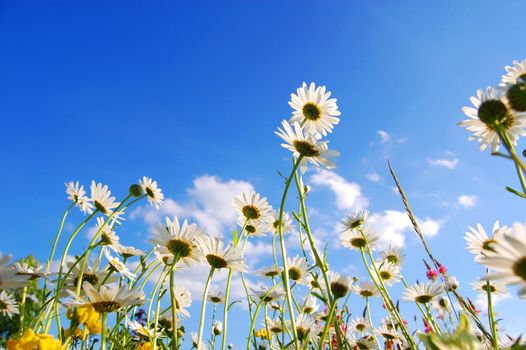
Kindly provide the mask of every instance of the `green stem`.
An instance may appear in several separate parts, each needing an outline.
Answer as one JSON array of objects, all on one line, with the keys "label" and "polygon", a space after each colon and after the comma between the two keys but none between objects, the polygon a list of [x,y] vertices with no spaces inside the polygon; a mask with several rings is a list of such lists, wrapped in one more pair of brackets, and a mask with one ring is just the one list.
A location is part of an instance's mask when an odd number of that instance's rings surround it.
[{"label": "green stem", "polygon": [[493,341],[493,346],[495,350],[499,350],[499,345],[497,331],[496,323],[495,321],[493,305],[491,288],[490,281],[486,281],[486,289],[488,304],[488,315]]},{"label": "green stem", "polygon": [[101,332],[101,345],[100,349],[103,350],[107,349],[106,348],[106,325],[106,314],[104,311],[101,315],[101,325],[102,323]]},{"label": "green stem", "polygon": [[215,268],[211,266],[210,270],[205,286],[203,294],[201,311],[198,338],[197,345],[197,349],[200,349],[201,344],[205,318],[206,311],[207,299],[208,292],[212,278]]},{"label": "green stem", "polygon": [[27,295],[27,286],[25,286],[22,291],[19,313],[19,322],[20,320],[19,327],[19,335],[22,336],[24,329],[25,308],[25,307]]},{"label": "green stem", "polygon": [[[372,328],[374,329],[372,317],[370,308],[369,297],[366,297],[366,305],[368,320],[371,327]],[[376,332],[372,332],[373,335],[375,340],[379,350],[380,348],[381,350],[381,346],[377,336]]]},{"label": "green stem", "polygon": [[[325,324],[324,330],[321,339],[320,337],[319,349],[323,349],[324,347],[325,340],[329,331],[331,325],[331,321],[334,316],[337,304],[337,299],[334,299],[331,304],[331,306]],[[337,326],[337,324],[336,319],[335,321],[335,330]]]},{"label": "green stem", "polygon": [[172,337],[173,335],[172,344],[172,350],[178,350],[178,336],[177,313],[177,306],[175,296],[175,267],[179,258],[178,256],[174,256],[170,271],[170,290],[172,325]]},{"label": "green stem", "polygon": [[226,350],[227,334],[227,329],[228,331],[227,323],[228,319],[229,303],[229,295],[230,291],[231,281],[233,270],[229,268],[226,285],[225,294],[224,306],[223,319],[223,332],[222,337],[221,350]]}]

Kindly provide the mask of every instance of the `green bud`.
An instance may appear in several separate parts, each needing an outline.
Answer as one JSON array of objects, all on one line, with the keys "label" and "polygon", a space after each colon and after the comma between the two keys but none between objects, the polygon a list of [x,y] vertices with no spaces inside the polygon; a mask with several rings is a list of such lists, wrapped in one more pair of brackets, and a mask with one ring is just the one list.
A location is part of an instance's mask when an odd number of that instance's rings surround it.
[{"label": "green bud", "polygon": [[143,191],[142,186],[141,186],[138,184],[134,184],[130,186],[129,191],[130,194],[135,197],[140,197],[143,193]]}]

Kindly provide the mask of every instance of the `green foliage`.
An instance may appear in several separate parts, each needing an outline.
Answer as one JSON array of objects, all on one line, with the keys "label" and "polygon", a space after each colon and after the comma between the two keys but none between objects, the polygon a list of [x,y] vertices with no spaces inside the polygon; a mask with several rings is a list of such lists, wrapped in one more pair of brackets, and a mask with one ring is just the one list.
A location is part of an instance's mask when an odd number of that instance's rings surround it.
[{"label": "green foliage", "polygon": [[474,333],[471,325],[466,315],[462,314],[460,316],[460,324],[453,334],[441,335],[432,333],[430,334],[420,334],[419,336],[427,350],[475,350],[482,349],[482,345]]}]

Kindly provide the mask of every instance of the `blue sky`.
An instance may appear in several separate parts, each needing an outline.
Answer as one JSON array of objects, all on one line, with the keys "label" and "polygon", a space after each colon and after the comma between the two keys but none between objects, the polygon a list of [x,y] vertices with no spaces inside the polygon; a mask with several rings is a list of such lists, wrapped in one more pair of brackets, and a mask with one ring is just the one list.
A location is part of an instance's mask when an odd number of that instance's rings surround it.
[{"label": "blue sky", "polygon": [[[0,3],[0,116],[4,125],[0,146],[1,167],[0,176],[4,197],[0,205],[3,251],[21,257],[31,253],[44,260],[66,203],[63,182],[77,179],[87,186],[92,178],[109,185],[118,196],[124,196],[129,185],[144,175],[157,179],[166,196],[182,207],[164,212],[181,212],[196,222],[195,210],[210,213],[217,209],[202,198],[252,186],[277,206],[282,187],[276,170],[289,170],[288,155],[273,132],[290,115],[289,96],[304,81],[325,85],[332,91],[342,113],[341,121],[330,138],[331,147],[342,152],[334,177],[318,175],[311,200],[313,220],[322,239],[335,239],[335,222],[351,212],[353,202],[342,204],[331,189],[354,188],[354,195],[368,202],[368,209],[385,218],[387,210],[402,211],[401,201],[392,191],[385,160],[391,158],[418,217],[438,224],[440,230],[429,241],[439,257],[461,281],[469,294],[468,280],[483,273],[464,249],[463,232],[478,221],[489,228],[497,218],[503,225],[524,222],[524,202],[502,190],[505,185],[518,186],[512,165],[478,151],[476,143],[467,141],[468,134],[455,124],[464,118],[460,110],[479,87],[498,84],[505,65],[526,56],[522,43],[526,28],[509,16],[526,11],[525,2],[445,1],[439,5],[426,2],[291,1],[157,2],[148,6],[139,1],[74,3],[63,1],[4,1]],[[144,219],[148,209],[137,209],[120,234],[126,243],[146,246],[150,226]],[[410,257],[406,273],[422,280],[421,251],[412,231],[401,228]],[[522,331],[517,306],[526,311],[522,302],[512,297],[496,305],[514,333]],[[335,246],[329,258],[341,272],[359,264],[358,256]],[[220,215],[216,226],[227,234],[232,227],[229,214]],[[462,194],[476,199],[468,209],[458,203]],[[379,175],[378,182],[367,179],[373,172]],[[306,174],[306,180],[313,180],[313,172]],[[77,250],[88,242],[79,240]]]}]

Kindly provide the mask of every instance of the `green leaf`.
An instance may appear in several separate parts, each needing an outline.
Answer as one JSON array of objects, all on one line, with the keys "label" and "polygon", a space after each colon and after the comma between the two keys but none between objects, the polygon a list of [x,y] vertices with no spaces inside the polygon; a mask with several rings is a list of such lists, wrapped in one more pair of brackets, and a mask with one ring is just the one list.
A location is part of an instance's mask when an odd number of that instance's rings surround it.
[{"label": "green leaf", "polygon": [[478,350],[483,348],[482,345],[474,333],[471,325],[466,315],[462,314],[460,316],[460,323],[457,329],[451,334],[440,335],[432,333],[428,334],[419,334],[420,338],[428,350]]}]

